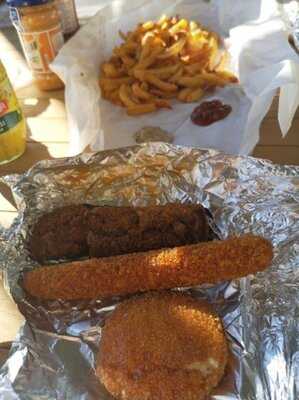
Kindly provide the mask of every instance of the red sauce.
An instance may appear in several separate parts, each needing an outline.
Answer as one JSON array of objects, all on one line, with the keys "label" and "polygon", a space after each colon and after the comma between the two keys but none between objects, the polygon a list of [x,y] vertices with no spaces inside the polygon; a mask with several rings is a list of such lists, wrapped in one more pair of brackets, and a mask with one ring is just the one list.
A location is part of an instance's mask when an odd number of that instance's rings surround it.
[{"label": "red sauce", "polygon": [[225,104],[218,100],[209,101],[203,102],[198,106],[194,109],[191,115],[191,119],[194,124],[202,126],[207,126],[226,117],[232,110],[232,106]]}]

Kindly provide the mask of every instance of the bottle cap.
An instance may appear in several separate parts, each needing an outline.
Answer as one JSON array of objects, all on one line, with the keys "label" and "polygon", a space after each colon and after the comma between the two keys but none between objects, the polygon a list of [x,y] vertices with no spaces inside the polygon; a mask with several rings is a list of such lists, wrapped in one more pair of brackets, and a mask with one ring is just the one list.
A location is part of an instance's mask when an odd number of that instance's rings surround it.
[{"label": "bottle cap", "polygon": [[51,0],[6,0],[8,6],[13,7],[18,7],[35,6],[42,5],[47,3],[51,3],[53,1]]}]

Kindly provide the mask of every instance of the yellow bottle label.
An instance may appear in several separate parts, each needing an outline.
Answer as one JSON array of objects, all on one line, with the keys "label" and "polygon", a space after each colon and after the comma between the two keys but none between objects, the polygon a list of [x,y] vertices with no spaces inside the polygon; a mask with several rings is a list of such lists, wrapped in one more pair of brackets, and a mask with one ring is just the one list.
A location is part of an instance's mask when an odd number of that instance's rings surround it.
[{"label": "yellow bottle label", "polygon": [[25,149],[26,137],[26,126],[22,111],[10,82],[6,74],[4,67],[0,60],[0,164],[14,159],[23,153]]},{"label": "yellow bottle label", "polygon": [[15,127],[23,118],[21,109],[20,108],[16,97],[9,81],[6,75],[5,71],[3,71],[4,67],[0,65],[0,135]]}]

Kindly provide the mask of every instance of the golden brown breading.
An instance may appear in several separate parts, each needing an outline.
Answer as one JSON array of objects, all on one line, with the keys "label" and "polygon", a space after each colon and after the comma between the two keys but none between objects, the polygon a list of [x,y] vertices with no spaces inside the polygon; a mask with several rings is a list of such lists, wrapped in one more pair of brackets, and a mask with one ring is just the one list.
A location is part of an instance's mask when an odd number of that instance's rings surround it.
[{"label": "golden brown breading", "polygon": [[209,242],[192,245],[133,254],[81,261],[51,266],[47,266],[25,273],[23,286],[31,295],[44,299],[56,299],[60,298],[66,300],[102,298],[117,295],[122,295],[144,291],[193,286],[204,283],[213,283],[238,278],[264,270],[271,264],[273,255],[271,243],[266,239],[252,235],[245,235],[238,238],[230,238],[226,240]]},{"label": "golden brown breading", "polygon": [[184,399],[193,400],[205,399],[212,389],[217,386],[223,376],[228,356],[227,344],[221,323],[209,304],[185,294],[169,292],[150,293],[122,302],[107,320],[103,329],[97,364],[97,374],[106,388],[116,399],[125,400],[180,400]]}]

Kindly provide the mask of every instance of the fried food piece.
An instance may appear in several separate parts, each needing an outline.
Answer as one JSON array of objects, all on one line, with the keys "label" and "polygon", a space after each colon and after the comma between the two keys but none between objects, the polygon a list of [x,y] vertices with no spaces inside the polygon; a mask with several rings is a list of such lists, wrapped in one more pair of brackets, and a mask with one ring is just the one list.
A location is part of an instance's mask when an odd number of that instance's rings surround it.
[{"label": "fried food piece", "polygon": [[175,203],[170,203],[163,206],[136,207],[99,207],[79,205],[62,207],[41,217],[34,227],[32,236],[29,241],[29,247],[32,258],[41,262],[49,259],[70,258],[89,255],[99,257],[103,257],[166,247],[172,247],[209,240],[210,232],[205,210],[201,205],[191,204],[186,205]]},{"label": "fried food piece", "polygon": [[150,250],[168,247],[173,247],[182,245],[195,243],[208,240],[210,230],[204,208],[200,205],[169,204],[165,206],[133,207],[96,207],[91,210],[88,215],[88,221],[89,231],[87,239],[89,250],[90,257],[103,257]]},{"label": "fried food piece", "polygon": [[39,261],[43,261],[49,259],[54,259],[67,257],[70,258],[83,256],[88,254],[88,250],[86,238],[87,234],[87,219],[88,207],[83,205],[72,205],[63,207],[41,216],[35,225],[31,236],[29,240],[29,248],[32,258]]},{"label": "fried food piece", "polygon": [[271,243],[265,239],[254,235],[245,235],[238,238],[232,238],[222,241],[215,241],[186,246],[123,255],[98,259],[94,258],[87,260],[51,266],[45,266],[24,274],[24,287],[31,295],[43,299],[57,299],[70,300],[103,298],[113,296],[130,294],[143,291],[165,289],[179,287],[187,287],[207,283],[213,283],[238,278],[264,270],[270,265],[273,257]]},{"label": "fried food piece", "polygon": [[96,369],[96,373],[106,388],[117,400],[180,400],[184,399],[193,400],[203,400],[219,383],[224,374],[228,356],[228,348],[224,332],[220,321],[208,303],[185,294],[164,292],[160,293],[151,293],[128,300],[121,303],[106,322],[103,329]]},{"label": "fried food piece", "polygon": [[157,107],[155,103],[147,103],[145,104],[138,104],[127,107],[127,114],[130,115],[137,115],[149,113],[154,111],[158,108]]}]

